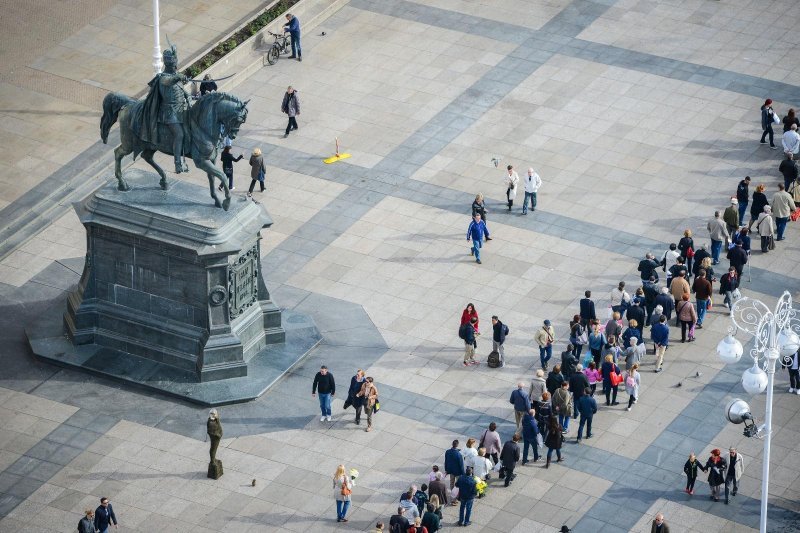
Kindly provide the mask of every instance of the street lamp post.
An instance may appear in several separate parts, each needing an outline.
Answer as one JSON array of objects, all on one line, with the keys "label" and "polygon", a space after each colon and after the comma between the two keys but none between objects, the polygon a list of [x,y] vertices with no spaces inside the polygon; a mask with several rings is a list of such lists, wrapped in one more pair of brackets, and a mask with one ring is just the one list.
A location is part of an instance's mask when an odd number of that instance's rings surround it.
[{"label": "street lamp post", "polygon": [[725,363],[737,363],[743,354],[743,346],[734,336],[740,329],[754,338],[754,347],[749,351],[754,364],[744,372],[742,378],[742,387],[751,395],[767,392],[765,420],[763,425],[756,428],[754,419],[746,402],[736,398],[726,408],[726,418],[734,424],[745,423],[744,436],[764,439],[761,499],[760,532],[767,533],[767,511],[769,488],[769,473],[774,375],[777,361],[781,358],[785,364],[790,364],[793,356],[800,348],[800,318],[793,307],[790,293],[785,291],[772,311],[761,301],[749,298],[741,298],[734,303],[731,310],[731,319],[733,324],[729,329],[729,333],[717,346],[718,357]]},{"label": "street lamp post", "polygon": [[159,0],[153,0],[153,22],[154,34],[153,63],[152,63],[155,73],[158,74],[162,71],[163,65],[161,56],[160,37],[160,19]]}]

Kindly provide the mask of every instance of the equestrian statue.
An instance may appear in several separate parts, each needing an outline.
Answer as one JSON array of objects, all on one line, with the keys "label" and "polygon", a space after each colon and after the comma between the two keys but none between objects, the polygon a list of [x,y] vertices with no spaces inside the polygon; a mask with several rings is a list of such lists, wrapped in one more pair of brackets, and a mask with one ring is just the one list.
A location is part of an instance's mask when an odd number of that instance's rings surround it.
[{"label": "equestrian statue", "polygon": [[[175,173],[188,172],[185,157],[190,157],[197,168],[206,172],[210,190],[215,206],[227,210],[230,204],[230,194],[227,178],[215,163],[222,140],[226,137],[234,139],[247,117],[247,102],[243,102],[234,96],[223,92],[212,92],[201,96],[193,106],[183,85],[191,81],[177,70],[177,48],[173,45],[163,52],[164,71],[156,75],[149,83],[149,94],[142,100],[136,100],[119,93],[110,93],[103,99],[103,115],[101,121],[101,140],[107,144],[109,130],[119,120],[120,127],[120,144],[115,150],[115,174],[120,192],[131,190],[122,175],[121,162],[123,157],[132,153],[135,159],[140,153],[143,159],[153,167],[161,177],[160,185],[166,191],[168,187],[165,171],[152,159],[156,152],[174,155]],[[215,177],[219,179],[226,197],[221,201],[217,194],[214,181]]]}]

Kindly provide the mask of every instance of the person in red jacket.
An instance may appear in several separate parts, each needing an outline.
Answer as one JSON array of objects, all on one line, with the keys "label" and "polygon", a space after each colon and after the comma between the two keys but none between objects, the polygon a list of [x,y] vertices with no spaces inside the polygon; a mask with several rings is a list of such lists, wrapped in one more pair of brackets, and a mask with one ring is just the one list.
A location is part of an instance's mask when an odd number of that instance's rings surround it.
[{"label": "person in red jacket", "polygon": [[[460,325],[463,325],[469,323],[473,317],[478,319],[478,314],[473,304],[469,302],[466,307],[462,313]],[[479,319],[474,323],[474,328],[476,333],[479,333]]]}]

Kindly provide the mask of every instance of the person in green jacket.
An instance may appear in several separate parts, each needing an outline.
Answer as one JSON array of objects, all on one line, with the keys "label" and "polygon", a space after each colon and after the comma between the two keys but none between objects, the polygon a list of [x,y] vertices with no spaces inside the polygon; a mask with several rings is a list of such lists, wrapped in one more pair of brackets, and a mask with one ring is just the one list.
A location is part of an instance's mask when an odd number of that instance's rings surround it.
[{"label": "person in green jacket", "polygon": [[433,533],[438,532],[441,526],[440,517],[436,514],[436,510],[433,505],[429,503],[427,506],[427,512],[422,516],[421,526],[426,527],[429,533]]}]

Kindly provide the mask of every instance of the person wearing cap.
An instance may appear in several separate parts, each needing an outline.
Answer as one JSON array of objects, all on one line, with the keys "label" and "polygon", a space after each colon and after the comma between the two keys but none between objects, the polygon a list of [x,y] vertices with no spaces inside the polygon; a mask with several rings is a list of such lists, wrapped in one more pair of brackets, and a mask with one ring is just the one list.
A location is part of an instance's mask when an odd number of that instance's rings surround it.
[{"label": "person wearing cap", "polygon": [[729,504],[729,491],[731,496],[736,496],[738,489],[738,482],[743,474],[744,464],[744,459],[742,455],[738,453],[734,447],[729,448],[728,469],[725,478],[725,504]]},{"label": "person wearing cap", "polygon": [[799,170],[794,158],[794,154],[790,153],[787,153],[785,158],[779,166],[779,170],[784,178],[784,184],[786,191],[790,190],[792,186],[798,178]]},{"label": "person wearing cap", "polygon": [[719,211],[715,211],[714,217],[707,223],[707,230],[709,231],[711,242],[711,253],[713,264],[718,264],[721,250],[723,243],[728,241],[730,237],[727,227],[724,221],[721,219]]},{"label": "person wearing cap", "polygon": [[756,229],[761,239],[761,249],[762,253],[767,253],[769,250],[770,242],[773,237],[775,230],[771,207],[768,205],[764,207],[764,211],[760,214],[756,222]]},{"label": "person wearing cap", "polygon": [[723,214],[723,220],[725,223],[729,234],[731,235],[739,228],[739,217],[738,200],[735,198],[731,198],[730,202],[730,206],[726,208]]},{"label": "person wearing cap", "polygon": [[779,183],[778,186],[779,191],[775,193],[772,199],[771,206],[776,225],[776,240],[780,241],[784,240],[784,233],[792,212],[795,210],[795,204],[792,195],[787,192],[784,185]]},{"label": "person wearing cap", "polygon": [[669,528],[664,519],[664,515],[662,513],[658,513],[655,517],[652,523],[651,529],[651,533],[669,533]]},{"label": "person wearing cap", "polygon": [[737,187],[736,198],[738,203],[739,217],[738,225],[743,226],[749,200],[749,185],[751,181],[751,177],[747,176],[741,181],[740,181]]},{"label": "person wearing cap", "polygon": [[774,115],[774,111],[772,107],[773,99],[766,99],[765,103],[761,107],[761,124],[763,133],[759,144],[766,144],[766,137],[769,136],[770,147],[773,149],[777,148],[774,142],[774,133],[773,129]]},{"label": "person wearing cap", "polygon": [[551,325],[550,320],[544,320],[542,328],[539,329],[535,335],[535,339],[539,347],[541,368],[546,371],[548,368],[548,362],[552,356],[552,347],[555,340],[555,334],[554,329]]},{"label": "person wearing cap", "polygon": [[789,154],[798,155],[800,152],[800,134],[797,133],[798,128],[796,124],[792,124],[791,129],[783,134],[782,143],[783,149],[785,154]]}]

